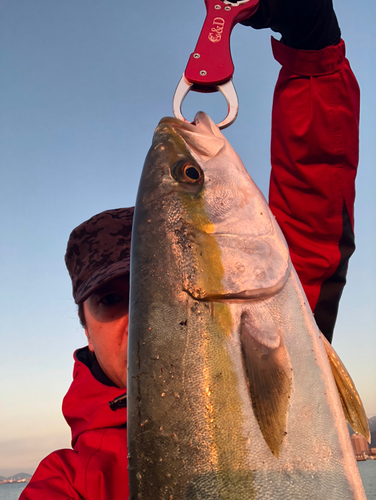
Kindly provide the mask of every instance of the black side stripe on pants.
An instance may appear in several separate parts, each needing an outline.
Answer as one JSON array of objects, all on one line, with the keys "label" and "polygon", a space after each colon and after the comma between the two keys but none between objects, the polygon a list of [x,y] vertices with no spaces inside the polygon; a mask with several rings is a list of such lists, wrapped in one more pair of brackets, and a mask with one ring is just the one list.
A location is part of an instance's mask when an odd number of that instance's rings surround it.
[{"label": "black side stripe on pants", "polygon": [[329,342],[332,342],[334,328],[337,318],[339,302],[345,285],[349,259],[355,250],[355,245],[354,236],[345,202],[343,205],[342,218],[343,226],[341,238],[339,242],[339,247],[341,258],[338,266],[333,275],[322,284],[318,301],[314,313],[315,320],[321,332],[325,335]]}]

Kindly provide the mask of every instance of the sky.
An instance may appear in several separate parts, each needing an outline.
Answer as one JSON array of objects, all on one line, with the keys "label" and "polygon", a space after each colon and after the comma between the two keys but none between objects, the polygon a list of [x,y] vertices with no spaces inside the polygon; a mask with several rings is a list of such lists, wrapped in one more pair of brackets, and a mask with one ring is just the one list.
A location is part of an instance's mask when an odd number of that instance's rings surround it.
[{"label": "sky", "polygon": [[[1,207],[0,258],[0,475],[6,476],[22,471],[32,473],[41,459],[56,448],[70,447],[70,433],[61,413],[61,402],[71,382],[74,350],[85,345],[85,338],[71,294],[71,283],[63,261],[70,230],[102,210],[134,205],[143,162],[151,143],[153,132],[161,117],[172,114],[172,96],[194,48],[205,16],[204,0],[132,1],[126,0],[0,0],[0,201]],[[359,82],[362,94],[361,109],[360,156],[355,213],[357,250],[350,262],[347,285],[342,298],[333,344],[353,378],[363,400],[368,416],[376,415],[376,268],[375,264],[376,168],[376,104],[374,86],[376,71],[374,59],[376,3],[369,1],[336,0],[335,5],[350,62]],[[270,121],[273,90],[280,66],[271,55],[270,30],[257,31],[238,25],[232,33],[232,53],[235,66],[234,82],[240,101],[239,117],[225,134],[261,190],[267,197],[270,169]],[[206,111],[217,123],[225,116],[226,106],[221,94],[204,95],[190,92],[183,106],[183,112],[190,121],[198,110]]]}]

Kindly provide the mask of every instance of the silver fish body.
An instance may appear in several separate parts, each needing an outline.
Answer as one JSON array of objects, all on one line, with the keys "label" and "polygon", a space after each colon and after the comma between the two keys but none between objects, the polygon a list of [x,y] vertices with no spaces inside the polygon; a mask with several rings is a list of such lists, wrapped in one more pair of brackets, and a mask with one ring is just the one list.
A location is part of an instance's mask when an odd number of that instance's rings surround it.
[{"label": "silver fish body", "polygon": [[132,238],[131,296],[128,363],[128,434],[130,499],[217,500],[304,500],[366,500],[352,449],[342,408],[324,346],[300,283],[291,264],[285,240],[265,200],[228,142],[207,115],[199,112],[193,125],[171,118],[163,119],[156,130],[152,146],[146,159],[138,193]]}]

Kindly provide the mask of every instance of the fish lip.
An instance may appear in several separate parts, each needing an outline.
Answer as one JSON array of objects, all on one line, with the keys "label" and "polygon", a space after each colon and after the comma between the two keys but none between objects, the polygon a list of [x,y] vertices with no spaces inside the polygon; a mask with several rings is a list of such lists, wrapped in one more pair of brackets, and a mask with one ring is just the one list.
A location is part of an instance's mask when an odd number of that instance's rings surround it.
[{"label": "fish lip", "polygon": [[215,157],[222,151],[226,144],[226,140],[221,132],[212,121],[209,116],[203,112],[199,111],[196,115],[193,122],[186,122],[174,117],[165,117],[160,120],[158,127],[171,127],[175,133],[181,136],[193,156],[205,163],[206,161]]},{"label": "fish lip", "polygon": [[154,139],[160,133],[166,132],[172,136],[177,136],[181,138],[185,143],[189,151],[191,150],[184,136],[184,133],[189,132],[197,132],[196,125],[192,123],[184,122],[174,117],[165,117],[160,120],[157,126],[154,133]]},{"label": "fish lip", "polygon": [[[206,113],[200,111],[196,113],[193,122],[184,121],[175,117],[167,116],[162,118],[157,126],[164,125],[168,125],[175,129],[176,132],[182,131],[183,133],[188,131],[197,133],[200,128],[202,128],[212,133],[213,132],[210,126],[211,120]],[[218,134],[222,137],[222,133],[218,130]]]},{"label": "fish lip", "polygon": [[197,114],[193,122],[186,122],[174,117],[166,116],[168,117],[163,117],[159,122],[158,127],[161,125],[169,125],[176,130],[195,130],[197,123]]}]

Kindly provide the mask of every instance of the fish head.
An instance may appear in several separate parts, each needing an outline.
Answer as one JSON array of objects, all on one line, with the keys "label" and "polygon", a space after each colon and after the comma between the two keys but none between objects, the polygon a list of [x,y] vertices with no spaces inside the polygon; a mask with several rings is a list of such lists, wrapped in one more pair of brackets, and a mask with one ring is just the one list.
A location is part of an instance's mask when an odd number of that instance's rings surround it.
[{"label": "fish head", "polygon": [[154,177],[148,181],[149,188],[145,201],[158,198],[158,209],[165,223],[164,232],[170,240],[175,259],[179,264],[178,275],[184,291],[197,300],[240,300],[264,297],[277,293],[285,284],[290,268],[288,248],[262,193],[255,184],[236,153],[218,128],[205,113],[199,112],[192,124],[168,117],[161,120],[154,134],[153,144],[146,162],[150,167],[145,174]]}]

